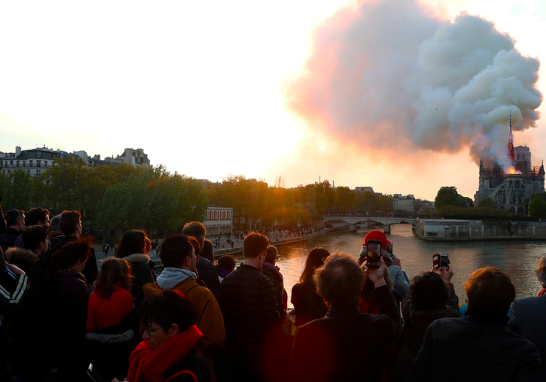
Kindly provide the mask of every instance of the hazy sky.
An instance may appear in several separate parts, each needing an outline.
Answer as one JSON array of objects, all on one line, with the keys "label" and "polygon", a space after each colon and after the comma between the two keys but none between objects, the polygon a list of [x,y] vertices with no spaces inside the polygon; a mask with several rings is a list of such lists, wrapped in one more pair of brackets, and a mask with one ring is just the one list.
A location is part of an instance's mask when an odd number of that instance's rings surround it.
[{"label": "hazy sky", "polygon": [[[439,187],[454,185],[463,195],[472,197],[478,186],[478,169],[467,147],[444,154],[420,148],[384,150],[385,145],[364,134],[356,142],[339,139],[340,131],[327,132],[287,107],[287,90],[294,79],[304,75],[307,61],[312,56],[315,38],[341,19],[340,13],[357,10],[361,1],[280,0],[273,2],[255,1],[170,1],[154,2],[130,1],[60,2],[0,2],[0,151],[12,152],[18,144],[24,149],[43,145],[68,151],[85,150],[88,154],[106,156],[121,154],[126,147],[143,148],[154,165],[163,163],[172,171],[215,181],[230,173],[265,179],[271,184],[278,175],[282,176],[290,187],[326,179],[335,180],[336,186],[372,186],[378,192],[411,194],[433,200]],[[470,0],[443,1],[429,0],[433,8],[421,2],[425,13],[438,23],[455,18],[462,10],[494,22],[498,30],[510,34],[521,54],[546,62],[546,47],[541,39],[546,33],[546,1],[514,1]],[[515,134],[516,145],[530,145],[536,166],[546,154],[543,149],[546,138],[543,120],[539,119],[535,127]],[[393,148],[406,137],[394,135],[390,137]],[[541,76],[537,86],[542,92],[546,85]],[[343,32],[347,26],[339,23],[334,26]]]}]

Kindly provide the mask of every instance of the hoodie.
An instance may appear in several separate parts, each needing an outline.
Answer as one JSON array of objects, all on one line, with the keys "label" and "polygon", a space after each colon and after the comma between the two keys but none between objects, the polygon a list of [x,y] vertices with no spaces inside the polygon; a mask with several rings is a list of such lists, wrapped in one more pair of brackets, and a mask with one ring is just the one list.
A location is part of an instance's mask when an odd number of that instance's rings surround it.
[{"label": "hoodie", "polygon": [[167,289],[173,289],[174,287],[188,279],[198,279],[195,273],[185,269],[178,268],[166,267],[158,278],[157,283],[160,288],[164,290]]}]

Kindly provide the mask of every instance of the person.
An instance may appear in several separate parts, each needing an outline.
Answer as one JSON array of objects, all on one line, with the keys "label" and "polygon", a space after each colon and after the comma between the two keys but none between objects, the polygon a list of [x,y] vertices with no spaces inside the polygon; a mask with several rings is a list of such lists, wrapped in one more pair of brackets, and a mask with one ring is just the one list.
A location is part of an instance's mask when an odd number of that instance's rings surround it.
[{"label": "person", "polygon": [[360,253],[360,258],[359,262],[363,262],[367,255],[367,245],[369,240],[374,240],[381,241],[381,254],[384,258],[389,274],[389,276],[392,281],[392,286],[391,293],[395,299],[398,307],[400,309],[400,304],[404,297],[409,292],[410,283],[406,273],[401,268],[401,263],[400,259],[387,251],[387,246],[392,244],[387,238],[383,231],[373,230],[366,234],[363,246]]},{"label": "person", "polygon": [[[200,253],[198,253],[197,273],[199,279],[203,280],[209,290],[211,290],[215,297],[218,299],[220,290],[220,284],[218,280],[218,275],[214,266],[213,263],[208,260]],[[184,225],[182,232],[185,235],[195,237],[199,243],[201,249],[203,248],[206,235],[206,229],[202,223],[198,222],[191,222]]]},{"label": "person", "polygon": [[60,250],[53,253],[51,261],[51,266],[55,273],[51,281],[52,289],[52,325],[51,329],[55,336],[54,344],[57,357],[57,382],[86,380],[87,359],[81,355],[85,353],[85,344],[87,313],[87,307],[90,293],[85,277],[82,273],[86,263],[91,254],[89,242],[84,241],[67,242]]},{"label": "person", "polygon": [[422,345],[426,330],[436,319],[458,316],[458,299],[453,284],[450,282],[454,271],[450,265],[447,269],[441,268],[434,271],[424,272],[420,275],[414,277],[408,292],[402,302],[402,313],[404,321],[404,327],[402,336],[403,340],[394,367],[388,381],[404,381],[411,365]]},{"label": "person", "polygon": [[176,234],[166,238],[161,245],[161,260],[165,268],[156,282],[144,285],[143,292],[146,297],[169,289],[181,291],[193,302],[196,315],[196,324],[202,334],[199,344],[199,349],[205,352],[210,352],[223,348],[225,339],[224,320],[217,301],[212,293],[203,283],[196,279],[195,273],[197,258],[195,249],[186,235]]},{"label": "person", "polygon": [[219,300],[224,319],[226,332],[226,347],[231,355],[232,373],[232,381],[260,381],[265,380],[265,372],[264,365],[267,361],[266,347],[268,336],[273,334],[280,319],[274,285],[268,277],[261,273],[262,266],[265,258],[269,241],[264,235],[257,233],[252,233],[245,238],[243,245],[244,262],[224,279],[221,285],[220,300]]},{"label": "person", "polygon": [[214,265],[215,261],[214,260],[214,247],[211,241],[207,239],[205,239],[203,244],[202,253],[204,257],[208,260]]},{"label": "person", "polygon": [[46,279],[49,280],[48,265],[49,267],[49,259],[47,256],[50,244],[48,236],[48,230],[41,225],[35,225],[30,227],[25,228],[21,236],[23,240],[24,247],[32,252],[36,255],[34,262],[45,274]]},{"label": "person", "polygon": [[[81,241],[82,239],[83,228],[81,220],[81,214],[77,211],[71,211],[65,210],[61,215],[60,225],[62,233],[66,236],[50,249],[52,254],[58,251],[65,245],[70,242],[77,241]],[[90,256],[82,272],[87,282],[91,285],[94,281],[98,272],[98,268],[97,261],[94,249],[91,246],[90,251]]]},{"label": "person", "polygon": [[57,215],[50,219],[50,238],[49,236],[50,242],[51,248],[52,248],[62,240],[65,236],[62,232],[60,226],[61,216]]},{"label": "person", "polygon": [[22,232],[25,227],[25,216],[24,211],[16,209],[11,209],[6,212],[5,216],[5,220],[7,228],[5,232],[0,237],[0,247],[5,254],[8,248],[13,247],[17,238]]},{"label": "person", "polygon": [[[195,310],[191,301],[179,291],[166,290],[161,293],[149,296],[144,301],[141,307],[141,321],[145,326],[143,341],[139,343],[129,358],[129,369],[126,380],[131,382],[164,381],[174,382],[193,381],[206,382],[210,381],[208,369],[202,358],[197,355],[195,346],[202,335],[195,324],[196,318]],[[117,378],[111,382],[119,382]]]},{"label": "person", "polygon": [[128,262],[118,258],[109,258],[104,261],[94,286],[94,292],[90,295],[87,308],[86,335],[89,359],[105,381],[110,381],[117,376],[126,375],[128,371],[128,358],[137,345],[138,323],[138,314],[134,305],[134,300],[130,292],[132,277]]},{"label": "person", "polygon": [[467,370],[466,377],[476,381],[488,380],[493,381],[540,381],[540,356],[534,344],[523,337],[509,330],[506,325],[508,320],[507,313],[516,295],[515,288],[509,276],[503,271],[494,267],[485,267],[474,271],[470,276],[465,286],[468,302],[466,317],[460,318],[446,318],[434,321],[428,328],[423,339],[423,344],[412,365],[406,381],[457,380],[461,378],[461,365]]},{"label": "person", "polygon": [[535,270],[535,274],[538,278],[541,285],[541,289],[537,292],[537,297],[542,296],[546,294],[546,256],[542,256],[540,260],[539,261],[537,269]]},{"label": "person", "polygon": [[271,279],[275,287],[277,299],[278,308],[281,318],[284,318],[286,314],[287,304],[287,294],[284,288],[284,283],[283,276],[280,272],[280,268],[276,265],[276,261],[278,257],[278,252],[275,246],[269,245],[267,251],[267,252],[262,269],[262,273]]},{"label": "person", "polygon": [[541,358],[541,374],[542,380],[546,380],[546,331],[543,324],[543,318],[546,311],[546,296],[541,292],[544,288],[546,277],[545,273],[546,261],[546,256],[543,256],[539,261],[538,267],[535,273],[542,285],[542,289],[539,292],[536,297],[531,297],[515,300],[511,308],[509,315],[508,328],[514,332],[524,337],[534,343]]},{"label": "person", "polygon": [[[29,250],[13,247],[6,252],[6,258],[14,265],[26,273],[30,286],[21,307],[12,317],[12,326],[10,331],[13,337],[13,344],[11,349],[12,367],[15,373],[15,381],[36,381],[43,380],[45,375],[50,369],[50,360],[48,356],[52,338],[50,329],[51,305],[48,292],[49,282],[46,271],[39,264],[40,258],[38,254]],[[24,229],[25,244],[28,244],[27,248],[31,248],[31,242],[39,242],[35,249],[39,247],[47,249],[47,230],[41,226],[35,226]]]},{"label": "person", "polygon": [[[39,208],[34,208],[29,210],[25,215],[25,227],[27,227],[39,225],[49,229],[50,221],[50,214],[49,210],[37,207]],[[25,249],[25,246],[23,242],[22,235],[19,235],[15,241],[13,246]]]},{"label": "person", "polygon": [[[326,259],[323,266],[317,269],[314,276],[318,292],[331,305],[326,316],[299,327],[296,332],[290,358],[290,382],[309,381],[382,381],[388,351],[394,346],[399,337],[400,325],[400,317],[384,279],[385,265],[383,258],[378,269],[361,269],[353,257],[341,252],[335,252]],[[381,315],[360,314],[358,307],[358,298],[363,281],[364,270],[375,283],[375,296]]]},{"label": "person", "polygon": [[236,262],[235,258],[231,255],[224,255],[219,258],[217,263],[215,267],[216,267],[217,272],[220,283],[224,280],[226,276],[230,274],[235,268],[236,264]]},{"label": "person", "polygon": [[322,266],[326,258],[331,255],[327,250],[321,247],[315,247],[308,254],[304,270],[300,277],[299,283],[294,285],[292,289],[291,302],[293,304],[296,318],[295,321],[295,326],[301,326],[313,320],[324,317],[327,311],[327,305],[322,297],[317,294],[315,281],[313,277],[316,269]]},{"label": "person", "polygon": [[[364,280],[361,292],[359,295],[359,308],[361,313],[380,314],[379,306],[375,299],[375,285],[372,279],[364,272]],[[387,267],[385,267],[384,275],[383,276],[385,280],[386,285],[392,296],[392,290],[393,284]],[[358,260],[358,264],[362,266],[364,262],[362,256]],[[386,259],[384,256],[383,259],[386,264]],[[393,300],[396,304],[397,304],[397,300]]]},{"label": "person", "polygon": [[134,277],[131,288],[131,293],[134,299],[137,309],[144,299],[144,294],[142,288],[144,285],[155,282],[156,276],[153,270],[155,264],[148,255],[148,251],[151,246],[151,242],[144,231],[138,230],[132,230],[125,232],[122,238],[115,253],[115,257],[126,260],[130,265],[132,276]]}]

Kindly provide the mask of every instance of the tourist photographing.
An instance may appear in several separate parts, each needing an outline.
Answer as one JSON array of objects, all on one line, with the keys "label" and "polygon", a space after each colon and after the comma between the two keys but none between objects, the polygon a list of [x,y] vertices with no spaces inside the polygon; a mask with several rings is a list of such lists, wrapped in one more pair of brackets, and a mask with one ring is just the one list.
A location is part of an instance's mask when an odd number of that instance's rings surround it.
[{"label": "tourist photographing", "polygon": [[287,294],[284,288],[284,280],[279,267],[275,264],[278,257],[278,252],[275,246],[270,245],[267,249],[267,253],[262,268],[262,273],[268,277],[273,283],[275,287],[276,294],[279,313],[282,319],[286,315],[287,303]]},{"label": "tourist photographing", "polygon": [[131,289],[131,293],[135,301],[135,305],[138,309],[144,298],[144,294],[142,288],[146,284],[155,282],[156,276],[153,270],[155,264],[148,255],[148,252],[151,247],[151,242],[146,233],[140,230],[129,230],[123,235],[121,240],[115,253],[115,257],[126,260],[129,264],[133,278]]},{"label": "tourist photographing", "polygon": [[130,292],[132,277],[129,264],[125,260],[116,258],[109,258],[104,261],[94,286],[94,292],[90,295],[87,308],[86,335],[87,342],[86,346],[89,356],[89,360],[100,373],[101,377],[106,381],[110,381],[117,376],[126,375],[128,370],[127,360],[137,344],[139,316],[134,306],[134,300]]},{"label": "tourist photographing", "polygon": [[411,366],[407,381],[427,381],[452,380],[461,378],[460,364],[470,374],[465,378],[477,381],[489,380],[494,381],[540,381],[540,356],[534,344],[523,337],[510,331],[506,325],[508,320],[507,313],[516,295],[514,286],[509,276],[503,271],[494,267],[486,267],[474,271],[469,277],[465,287],[468,303],[467,312],[465,318],[447,318],[435,321],[428,327],[420,350]]}]

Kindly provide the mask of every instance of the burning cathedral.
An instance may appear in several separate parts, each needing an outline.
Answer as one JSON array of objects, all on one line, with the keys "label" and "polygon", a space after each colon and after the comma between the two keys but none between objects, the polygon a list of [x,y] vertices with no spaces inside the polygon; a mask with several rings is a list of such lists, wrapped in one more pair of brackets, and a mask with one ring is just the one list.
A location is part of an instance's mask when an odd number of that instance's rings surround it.
[{"label": "burning cathedral", "polygon": [[488,197],[494,200],[498,208],[508,210],[514,213],[518,213],[527,214],[525,200],[533,195],[544,191],[545,170],[543,165],[531,167],[531,154],[530,149],[526,146],[519,146],[514,148],[511,122],[510,118],[509,139],[507,151],[508,162],[509,166],[504,168],[496,161],[482,158],[480,161],[479,178],[479,189],[475,195],[475,204]]}]

